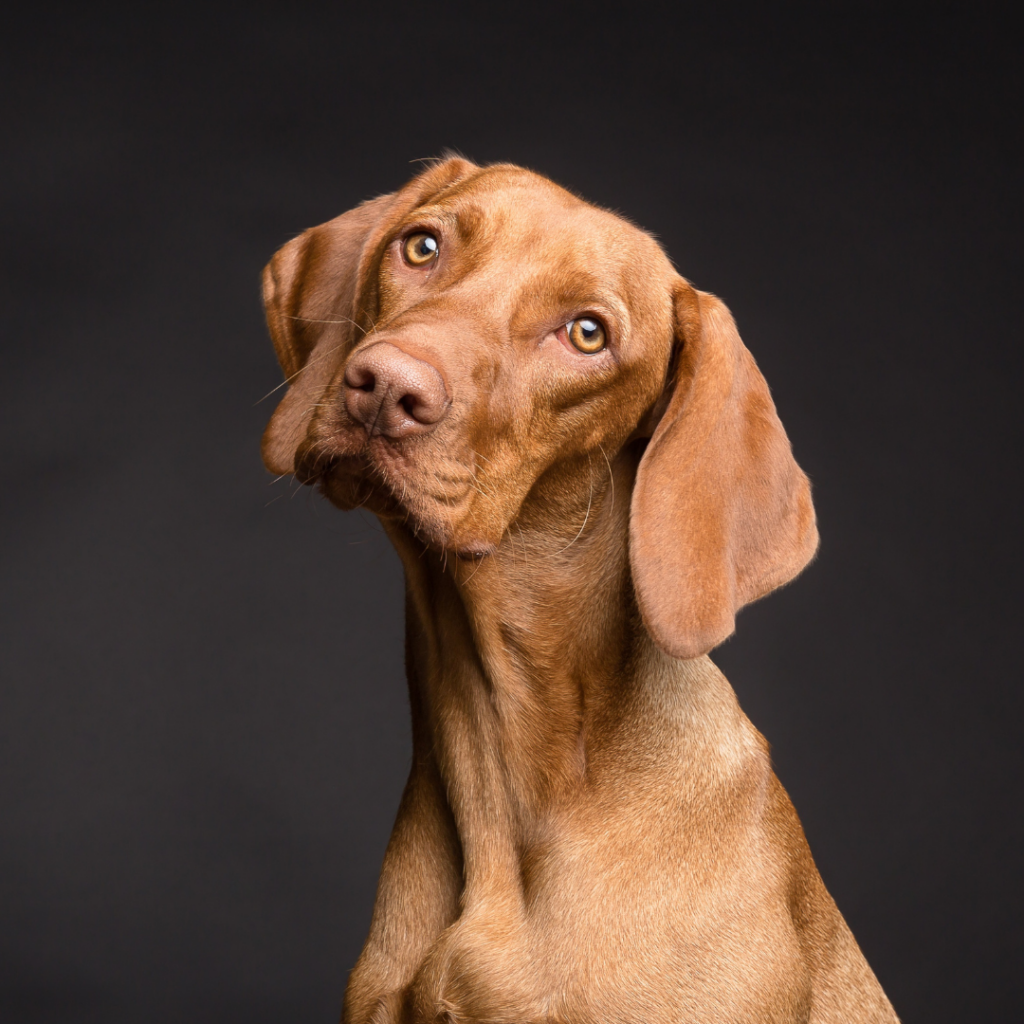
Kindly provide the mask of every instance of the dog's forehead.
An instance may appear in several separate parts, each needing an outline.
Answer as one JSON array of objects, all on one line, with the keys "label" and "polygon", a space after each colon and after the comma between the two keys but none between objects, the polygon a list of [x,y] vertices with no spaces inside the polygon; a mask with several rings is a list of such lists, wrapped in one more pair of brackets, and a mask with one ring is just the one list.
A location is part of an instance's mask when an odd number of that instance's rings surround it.
[{"label": "dog's forehead", "polygon": [[411,215],[410,224],[420,217],[445,223],[457,246],[472,254],[472,268],[459,275],[460,281],[472,280],[494,298],[502,294],[528,318],[552,307],[597,304],[632,314],[619,317],[622,321],[666,318],[674,269],[656,239],[621,216],[591,204],[544,177],[516,166],[489,167],[443,191]]},{"label": "dog's forehead", "polygon": [[609,271],[626,270],[639,258],[646,263],[667,264],[667,260],[657,243],[651,236],[622,217],[587,202],[543,176],[520,168],[500,166],[486,169],[438,196],[427,208],[456,223],[461,234],[470,239],[486,238],[510,255],[526,258],[556,253],[565,261],[603,267]]}]

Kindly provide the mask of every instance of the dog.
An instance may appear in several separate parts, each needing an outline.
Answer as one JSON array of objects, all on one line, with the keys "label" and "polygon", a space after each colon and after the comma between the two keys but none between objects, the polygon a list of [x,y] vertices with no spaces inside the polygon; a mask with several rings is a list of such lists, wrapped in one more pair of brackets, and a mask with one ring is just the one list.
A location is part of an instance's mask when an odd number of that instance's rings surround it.
[{"label": "dog", "polygon": [[369,937],[347,984],[342,1020],[350,1024],[540,1024],[896,1021],[896,1015],[819,876],[794,809],[772,771],[768,750],[707,653],[733,632],[737,609],[794,578],[815,554],[818,538],[808,479],[797,465],[763,378],[722,302],[681,278],[651,235],[528,170],[451,158],[435,162],[398,191],[372,200],[286,243],[263,272],[269,331],[289,387],[266,429],[261,450],[267,469],[315,486],[340,509],[368,508],[378,516],[404,563],[413,762],[382,868]]}]

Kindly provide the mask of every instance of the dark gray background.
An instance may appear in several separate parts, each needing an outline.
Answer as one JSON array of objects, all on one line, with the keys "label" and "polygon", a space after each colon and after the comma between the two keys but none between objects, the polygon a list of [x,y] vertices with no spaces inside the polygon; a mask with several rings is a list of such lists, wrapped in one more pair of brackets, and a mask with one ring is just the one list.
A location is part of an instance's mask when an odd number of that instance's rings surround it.
[{"label": "dark gray background", "polygon": [[272,486],[258,459],[258,438],[274,401],[256,402],[280,380],[257,300],[260,267],[288,237],[408,178],[418,159],[454,146],[476,160],[523,162],[656,232],[685,275],[726,298],[770,383],[799,459],[812,476],[824,543],[806,576],[740,616],[738,635],[715,654],[772,746],[778,771],[798,807],[824,878],[906,1022],[1020,1019],[1022,782],[1020,636],[1021,147],[1020,38],[982,9],[929,5],[897,17],[891,4],[750,10],[707,4],[655,13],[638,5],[525,8],[386,6],[376,10],[334,7],[33,7],[4,29],[2,437],[3,627],[0,727],[0,1017],[6,1022],[332,1021],[367,925],[377,871],[408,762],[400,567],[372,519],[340,514],[286,481]]}]

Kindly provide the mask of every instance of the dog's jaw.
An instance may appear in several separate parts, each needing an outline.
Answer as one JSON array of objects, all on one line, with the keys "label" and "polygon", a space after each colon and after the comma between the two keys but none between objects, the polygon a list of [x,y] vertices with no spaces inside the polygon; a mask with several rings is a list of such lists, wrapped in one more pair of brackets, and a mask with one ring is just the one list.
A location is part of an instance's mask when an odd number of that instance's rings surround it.
[{"label": "dog's jaw", "polygon": [[418,438],[396,443],[381,435],[370,435],[353,425],[327,432],[313,431],[296,456],[296,479],[315,487],[333,504],[346,512],[361,507],[387,522],[399,525],[426,547],[437,552],[450,554],[462,560],[477,561],[493,553],[497,544],[474,525],[473,509],[481,494],[476,484],[477,468],[450,456],[442,467],[433,467],[429,473],[422,472]]}]

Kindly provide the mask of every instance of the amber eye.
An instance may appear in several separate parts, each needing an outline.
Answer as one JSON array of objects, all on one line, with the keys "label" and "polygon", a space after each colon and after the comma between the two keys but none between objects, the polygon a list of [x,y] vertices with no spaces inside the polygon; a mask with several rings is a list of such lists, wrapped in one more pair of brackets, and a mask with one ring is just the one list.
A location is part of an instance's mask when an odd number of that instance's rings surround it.
[{"label": "amber eye", "polygon": [[404,244],[403,251],[406,261],[413,266],[423,266],[436,259],[438,252],[438,243],[435,237],[428,233],[418,232],[408,237]]},{"label": "amber eye", "polygon": [[569,322],[566,326],[568,337],[572,344],[580,351],[587,354],[593,354],[602,350],[606,345],[606,333],[601,323],[595,319],[589,318],[582,318]]}]

